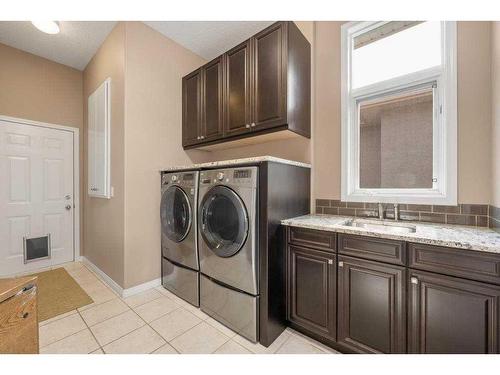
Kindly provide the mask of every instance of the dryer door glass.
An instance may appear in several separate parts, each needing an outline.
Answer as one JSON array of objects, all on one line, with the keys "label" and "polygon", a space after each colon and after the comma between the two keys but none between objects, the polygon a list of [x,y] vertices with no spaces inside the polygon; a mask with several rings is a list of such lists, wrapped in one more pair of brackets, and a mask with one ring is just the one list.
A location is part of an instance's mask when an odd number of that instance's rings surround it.
[{"label": "dryer door glass", "polygon": [[237,194],[231,189],[227,187],[218,185],[210,189],[204,197],[201,206],[201,213],[200,217],[201,225],[201,233],[205,242],[212,251],[217,255],[221,257],[229,257],[234,255],[241,249],[245,242],[248,234],[248,214],[243,202]]},{"label": "dryer door glass", "polygon": [[191,225],[191,207],[187,196],[182,189],[176,186],[170,186],[163,194],[161,202],[161,221],[162,231],[171,241],[180,242],[188,235]]}]

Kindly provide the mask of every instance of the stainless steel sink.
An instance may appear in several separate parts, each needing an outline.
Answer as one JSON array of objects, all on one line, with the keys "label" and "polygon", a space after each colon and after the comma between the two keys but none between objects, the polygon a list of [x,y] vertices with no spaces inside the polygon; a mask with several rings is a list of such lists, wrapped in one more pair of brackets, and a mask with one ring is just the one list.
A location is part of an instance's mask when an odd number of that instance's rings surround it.
[{"label": "stainless steel sink", "polygon": [[340,225],[346,226],[362,228],[369,230],[383,231],[385,232],[398,234],[411,233],[416,233],[416,227],[409,225],[402,225],[384,222],[378,222],[359,220],[350,220]]}]

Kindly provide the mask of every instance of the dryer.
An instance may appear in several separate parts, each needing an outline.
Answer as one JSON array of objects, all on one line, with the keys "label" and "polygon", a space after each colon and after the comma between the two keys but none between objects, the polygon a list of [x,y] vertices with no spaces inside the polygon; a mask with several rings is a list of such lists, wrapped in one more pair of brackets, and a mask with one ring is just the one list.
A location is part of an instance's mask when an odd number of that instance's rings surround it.
[{"label": "dryer", "polygon": [[198,171],[186,171],[174,173],[162,173],[160,216],[161,220],[162,279],[162,285],[167,289],[195,306],[199,306],[199,261],[197,245],[197,232],[196,228],[197,220]]},{"label": "dryer", "polygon": [[242,335],[255,342],[258,341],[259,265],[258,238],[258,167],[246,167],[201,171],[200,176],[198,231],[199,233],[200,275],[200,307],[205,312]]}]

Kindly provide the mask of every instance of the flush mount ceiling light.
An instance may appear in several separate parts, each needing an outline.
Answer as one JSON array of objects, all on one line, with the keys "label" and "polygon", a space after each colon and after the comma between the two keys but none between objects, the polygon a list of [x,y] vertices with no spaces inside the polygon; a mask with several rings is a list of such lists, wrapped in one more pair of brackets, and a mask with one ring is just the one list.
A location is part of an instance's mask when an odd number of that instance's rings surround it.
[{"label": "flush mount ceiling light", "polygon": [[58,34],[60,31],[59,23],[56,21],[31,21],[34,26],[41,31],[48,34]]}]

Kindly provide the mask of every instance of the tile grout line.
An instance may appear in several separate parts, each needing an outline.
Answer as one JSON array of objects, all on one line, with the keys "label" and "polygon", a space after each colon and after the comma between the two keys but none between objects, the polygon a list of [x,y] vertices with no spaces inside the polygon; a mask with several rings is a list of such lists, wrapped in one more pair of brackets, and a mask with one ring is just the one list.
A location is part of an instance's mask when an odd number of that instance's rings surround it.
[{"label": "tile grout line", "polygon": [[[78,310],[77,311],[77,312],[89,331],[101,350],[102,350],[104,354],[104,352],[103,348],[100,343],[97,339],[93,332],[90,328],[90,327],[85,320]],[[94,351],[97,350],[96,348]]]},{"label": "tile grout line", "polygon": [[[157,331],[141,316],[134,311],[139,317],[140,319],[144,321],[145,325],[152,329],[155,333],[159,335],[159,337],[165,341],[165,344],[164,344],[150,352],[147,354],[150,354],[162,347],[166,344],[168,344],[179,354],[182,354],[178,352],[176,348],[169,344],[169,342],[166,338],[165,338]],[[165,314],[158,318],[159,319],[162,317],[167,315],[179,309],[178,307],[170,312],[166,314]],[[156,319],[151,322],[158,320]],[[167,296],[164,297],[168,298]],[[155,300],[150,301],[151,302]]]},{"label": "tile grout line", "polygon": [[45,348],[49,346],[65,339],[72,336],[82,332],[83,331],[87,329],[88,328],[84,328],[76,332],[74,332],[70,334],[52,342],[51,343],[46,345],[40,346],[40,343],[39,345],[39,349]]},{"label": "tile grout line", "polygon": [[[104,347],[120,339],[137,330],[144,327],[146,325],[142,325],[142,326],[136,328],[131,331],[126,333],[111,341],[101,346],[101,348],[105,354]],[[128,311],[127,311],[125,312],[124,312],[115,316],[116,317],[126,313],[128,313]],[[130,310],[138,316],[142,319],[136,312],[131,309]],[[91,326],[93,327],[101,323],[103,322],[101,322]],[[111,318],[104,320],[106,321],[113,318]],[[99,340],[98,343],[100,346]],[[96,340],[97,342],[97,337]]]}]

